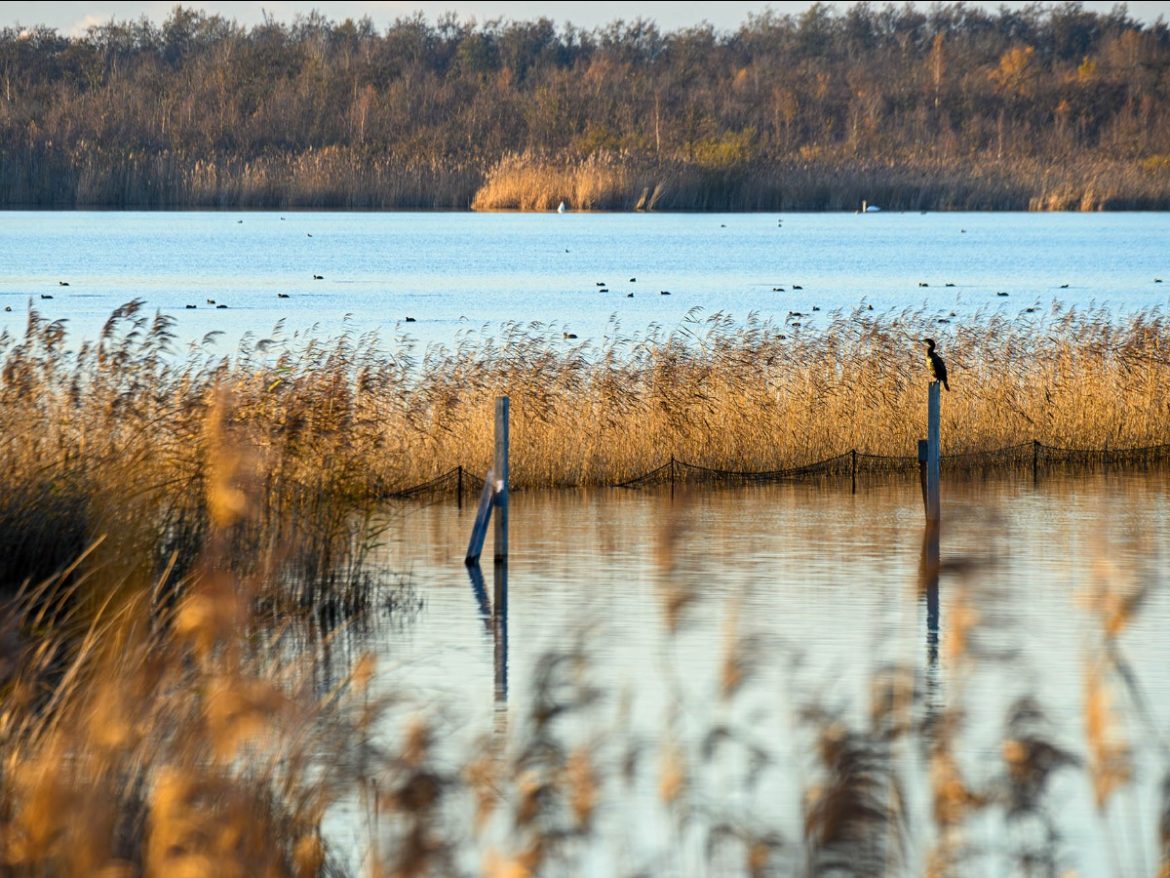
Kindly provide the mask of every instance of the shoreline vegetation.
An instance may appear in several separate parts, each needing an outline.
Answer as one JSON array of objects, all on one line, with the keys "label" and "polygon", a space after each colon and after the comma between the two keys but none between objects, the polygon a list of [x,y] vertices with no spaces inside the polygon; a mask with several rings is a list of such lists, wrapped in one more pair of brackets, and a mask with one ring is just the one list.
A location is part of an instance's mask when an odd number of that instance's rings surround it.
[{"label": "shoreline vegetation", "polygon": [[1132,20],[1121,7],[1102,15],[1069,3],[990,12],[960,4],[834,7],[818,3],[802,14],[761,13],[727,33],[703,26],[666,33],[641,18],[587,31],[551,22],[406,18],[379,32],[370,20],[333,22],[318,13],[249,27],[180,6],[163,22],[111,20],[72,38],[45,27],[0,27],[0,207],[461,209],[580,210],[855,210],[863,200],[895,210],[1167,210],[1170,202],[1170,27]]},{"label": "shoreline vegetation", "polygon": [[0,471],[0,522],[12,545],[0,560],[0,586],[52,575],[102,533],[116,532],[97,556],[134,557],[152,569],[190,570],[214,521],[217,502],[230,512],[233,490],[212,488],[226,480],[249,485],[257,511],[254,528],[239,531],[241,558],[286,539],[299,548],[284,558],[297,585],[282,596],[288,611],[360,609],[371,591],[362,561],[376,515],[388,496],[464,466],[474,476],[486,471],[493,454],[493,404],[497,394],[511,397],[512,485],[517,489],[615,485],[654,470],[672,456],[713,470],[772,471],[833,457],[853,449],[872,455],[913,455],[923,426],[927,373],[919,340],[928,333],[940,341],[953,385],[941,413],[945,455],[990,451],[1033,440],[1061,448],[1120,449],[1170,443],[1170,315],[1156,308],[1119,321],[1102,311],[1053,308],[1012,318],[984,313],[955,323],[926,312],[829,312],[824,329],[693,314],[673,331],[569,343],[555,325],[503,324],[496,335],[469,333],[453,348],[433,344],[421,351],[405,336],[387,347],[374,335],[288,341],[276,327],[271,338],[248,338],[228,357],[194,345],[186,354],[172,351],[171,317],[145,314],[138,300],[115,311],[97,340],[74,347],[61,322],[50,322],[31,309],[25,335],[0,339],[0,430],[5,439]]}]

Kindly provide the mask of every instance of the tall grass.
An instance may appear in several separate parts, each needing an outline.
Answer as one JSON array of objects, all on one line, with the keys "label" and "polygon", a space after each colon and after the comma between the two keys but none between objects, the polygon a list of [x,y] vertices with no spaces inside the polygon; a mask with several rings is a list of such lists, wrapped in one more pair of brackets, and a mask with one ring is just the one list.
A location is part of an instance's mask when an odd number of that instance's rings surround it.
[{"label": "tall grass", "polygon": [[892,210],[1000,210],[1027,211],[1166,210],[1170,205],[1170,181],[1163,163],[1082,156],[1059,162],[1020,158],[935,158],[916,154],[867,160],[851,154],[817,150],[777,160],[709,160],[701,156],[641,157],[603,151],[584,156],[509,152],[497,159],[414,157],[337,144],[299,152],[270,152],[246,158],[230,153],[107,149],[82,144],[66,154],[57,149],[31,146],[10,149],[11,159],[0,166],[0,204],[6,207],[275,208],[553,210],[563,201],[572,210],[753,211],[856,211],[862,199]]},{"label": "tall grass", "polygon": [[[1101,449],[1164,443],[1170,440],[1170,320],[1157,308],[1118,320],[1102,311],[1053,308],[1011,316],[983,312],[957,322],[925,311],[825,313],[819,326],[694,312],[674,330],[626,335],[615,325],[603,342],[565,341],[558,325],[504,324],[497,333],[467,332],[451,347],[346,335],[330,340],[288,340],[278,325],[270,339],[249,338],[229,357],[202,346],[174,353],[170,319],[129,304],[112,316],[100,338],[74,349],[61,324],[46,321],[32,309],[24,336],[4,339],[0,380],[1,480],[0,518],[26,521],[13,551],[53,565],[77,552],[89,533],[109,531],[159,546],[159,557],[206,531],[201,499],[216,469],[232,463],[214,437],[227,434],[262,478],[260,533],[312,532],[331,545],[360,539],[362,505],[463,465],[478,475],[491,463],[494,396],[512,397],[512,476],[515,487],[607,485],[641,474],[672,457],[724,469],[765,470],[822,459],[852,449],[875,454],[912,455],[922,428],[927,372],[919,339],[933,334],[949,366],[952,389],[943,408],[944,455],[987,450],[1034,439],[1053,446]],[[34,526],[23,512],[31,503],[44,512]],[[60,560],[46,551],[45,536],[62,545]]]},{"label": "tall grass", "polygon": [[656,160],[605,153],[582,158],[554,157],[528,153],[506,155],[488,170],[471,203],[472,210],[554,210],[561,201],[574,210],[787,211],[846,211],[859,209],[862,199],[891,210],[978,210],[1079,211],[1165,209],[1170,203],[1170,181],[1160,167],[1133,162],[1082,158],[1056,164],[1025,159],[974,162],[908,156],[885,160],[818,154],[777,161],[715,163],[677,158]]}]

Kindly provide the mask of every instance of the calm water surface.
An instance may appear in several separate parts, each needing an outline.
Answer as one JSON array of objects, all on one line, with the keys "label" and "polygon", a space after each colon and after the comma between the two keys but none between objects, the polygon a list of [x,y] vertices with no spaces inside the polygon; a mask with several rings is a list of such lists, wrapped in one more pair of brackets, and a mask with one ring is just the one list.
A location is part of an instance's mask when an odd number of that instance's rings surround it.
[{"label": "calm water surface", "polygon": [[[667,740],[697,741],[720,722],[743,729],[778,759],[755,798],[736,787],[733,770],[703,793],[711,804],[729,804],[775,823],[791,838],[799,833],[799,783],[809,782],[809,751],[795,720],[800,707],[819,702],[861,724],[875,674],[890,662],[913,670],[925,690],[920,714],[963,705],[967,716],[957,749],[971,783],[981,789],[1001,773],[1005,718],[1012,700],[1031,693],[1044,705],[1054,740],[1085,758],[1085,671],[1100,625],[1085,599],[1102,577],[1120,591],[1148,581],[1151,593],[1120,641],[1163,738],[1170,727],[1170,600],[1162,570],[1170,548],[1169,478],[1163,474],[1116,474],[1045,479],[1037,486],[1017,478],[945,486],[938,634],[917,586],[923,519],[918,485],[908,482],[862,485],[856,497],[836,486],[779,486],[670,495],[669,490],[513,494],[506,644],[499,641],[462,562],[474,510],[447,501],[395,509],[380,557],[389,568],[411,572],[425,605],[413,622],[382,632],[372,644],[381,657],[379,686],[443,707],[452,751],[468,753],[482,734],[522,735],[540,657],[583,639],[590,657],[588,677],[604,693],[600,706],[576,723],[579,735],[643,741],[648,753],[643,789],[604,813],[611,831],[631,844],[675,851],[665,860],[652,860],[651,874],[701,874],[702,851],[690,851],[669,826],[645,816],[655,795],[659,750]],[[1094,808],[1090,781],[1081,769],[1056,774],[1048,806],[1062,833],[1061,861],[1081,875],[1150,874],[1140,866],[1155,862],[1158,789],[1167,761],[1121,689],[1114,699],[1135,755],[1135,784],[1101,817]],[[752,638],[759,664],[741,693],[729,702],[719,696],[723,660],[736,637]],[[1004,825],[988,818],[969,840],[990,856],[974,874],[1007,874]],[[922,829],[929,825],[926,762],[909,750],[910,801]],[[957,616],[973,612],[978,621],[971,645],[984,654],[958,662],[951,653]],[[681,589],[694,595],[674,633],[666,622],[666,602]],[[615,874],[619,849],[591,852],[591,875]],[[1114,873],[1109,844],[1120,847],[1123,870]],[[484,571],[490,603],[494,576],[489,562]]]},{"label": "calm water surface", "polygon": [[[752,312],[782,320],[790,312],[821,308],[811,325],[834,309],[872,304],[877,311],[915,309],[963,314],[985,309],[1014,315],[1034,304],[1103,305],[1118,313],[1166,303],[1170,290],[1170,214],[662,214],[588,214],[120,212],[0,212],[0,306],[0,327],[20,329],[29,298],[46,317],[67,319],[73,332],[92,338],[112,309],[135,296],[177,318],[179,340],[189,342],[211,331],[224,331],[220,346],[229,351],[245,331],[264,336],[283,318],[287,334],[313,329],[316,336],[375,329],[388,339],[403,331],[420,341],[454,344],[461,330],[535,321],[594,340],[617,331],[642,334],[653,323],[671,330],[694,307],[744,320]],[[230,306],[217,311],[206,299]]]}]

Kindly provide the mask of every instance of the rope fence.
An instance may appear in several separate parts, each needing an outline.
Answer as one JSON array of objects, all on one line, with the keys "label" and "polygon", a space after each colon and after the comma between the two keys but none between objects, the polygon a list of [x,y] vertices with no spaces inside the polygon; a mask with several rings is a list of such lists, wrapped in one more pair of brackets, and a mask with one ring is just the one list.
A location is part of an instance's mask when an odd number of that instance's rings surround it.
[{"label": "rope fence", "polygon": [[[682,460],[673,456],[660,466],[611,487],[631,489],[667,485],[742,485],[790,482],[831,478],[850,478],[855,492],[859,476],[893,476],[917,474],[920,460],[914,455],[884,455],[861,452],[854,449],[825,459],[786,468],[756,471],[715,468]],[[1145,467],[1170,461],[1170,443],[1132,448],[1106,448],[1098,449],[1066,448],[1030,441],[992,450],[941,455],[941,466],[944,471],[955,473],[993,472],[1014,469],[1030,469],[1033,478],[1037,478],[1041,468],[1051,470],[1066,466],[1094,468],[1123,467]],[[456,494],[461,500],[465,496],[473,496],[483,488],[484,480],[462,466],[458,466],[426,482],[407,488],[380,492],[381,498],[402,500]]]}]

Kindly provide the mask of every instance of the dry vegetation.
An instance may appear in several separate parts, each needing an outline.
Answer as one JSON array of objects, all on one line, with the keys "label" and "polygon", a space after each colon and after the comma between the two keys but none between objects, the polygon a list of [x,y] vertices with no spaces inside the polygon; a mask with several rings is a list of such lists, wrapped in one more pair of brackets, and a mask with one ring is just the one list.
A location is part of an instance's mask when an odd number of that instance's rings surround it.
[{"label": "dry vegetation", "polygon": [[[1139,675],[1126,661],[1123,637],[1153,583],[1100,565],[1086,597],[1094,627],[1085,677],[1084,755],[1053,734],[1037,701],[1020,700],[1004,719],[1002,764],[974,771],[966,758],[965,675],[996,651],[1005,634],[976,566],[958,559],[942,571],[950,587],[940,653],[951,694],[940,708],[912,670],[876,671],[871,704],[831,704],[798,683],[771,711],[791,716],[799,747],[791,754],[758,737],[753,712],[739,709],[764,661],[775,662],[733,610],[711,711],[693,717],[680,690],[654,742],[624,730],[621,701],[590,683],[589,635],[538,665],[526,711],[511,718],[512,732],[452,753],[445,707],[378,690],[373,659],[318,651],[350,641],[286,609],[371,606],[345,596],[380,592],[361,583],[362,505],[383,486],[424,477],[458,459],[486,461],[491,394],[512,394],[517,478],[524,484],[571,484],[610,479],[659,459],[666,444],[713,461],[753,466],[857,444],[874,450],[911,441],[923,393],[917,347],[924,315],[839,314],[822,333],[711,319],[659,340],[567,349],[544,330],[515,328],[418,359],[381,353],[371,338],[289,350],[267,341],[229,361],[167,354],[168,321],[126,305],[95,344],[71,350],[59,326],[31,317],[27,336],[8,344],[3,371],[5,585],[24,582],[0,618],[0,875],[332,875],[359,861],[325,832],[330,813],[364,826],[370,875],[577,875],[598,851],[635,851],[631,874],[961,875],[981,864],[1008,864],[1014,875],[1058,875],[1063,849],[1050,784],[1060,771],[1085,771],[1103,821],[1134,793],[1134,741],[1161,738],[1147,727]],[[1031,435],[1074,444],[1153,441],[1164,418],[1167,328],[1161,314],[1144,314],[1119,327],[1100,315],[1059,313],[1015,322],[985,316],[953,329],[942,348],[953,364],[946,433],[978,446]],[[659,553],[665,628],[679,634],[691,624],[706,587],[675,558],[670,524]],[[798,814],[778,809],[767,782],[777,777],[800,788]],[[1152,835],[1159,815],[1127,810],[1127,825]],[[1003,843],[988,851],[974,827],[992,820]],[[1118,875],[1142,858],[1123,849]],[[611,819],[633,801],[637,820]],[[923,591],[940,571],[923,566]]]},{"label": "dry vegetation", "polygon": [[490,169],[471,201],[472,210],[553,211],[561,202],[572,210],[791,211],[856,211],[862,193],[873,203],[895,210],[988,210],[1081,211],[1158,209],[1170,201],[1170,179],[1162,165],[1145,166],[1102,158],[1069,160],[1055,164],[1023,158],[976,166],[947,160],[844,159],[821,156],[816,159],[792,158],[723,165],[619,157],[616,153],[595,154],[584,160],[558,159],[528,153],[507,155]]},{"label": "dry vegetation", "polygon": [[[121,540],[161,546],[159,558],[201,536],[208,526],[199,501],[208,479],[229,461],[215,437],[226,433],[263,475],[259,500],[264,533],[281,537],[294,528],[326,547],[359,539],[362,522],[348,511],[461,466],[478,475],[486,471],[491,457],[494,396],[507,393],[512,399],[512,477],[515,487],[612,485],[677,459],[733,470],[775,470],[848,452],[912,456],[922,429],[927,374],[919,338],[928,333],[939,339],[953,386],[943,408],[944,455],[989,450],[1035,439],[1052,446],[1096,449],[1165,444],[1170,395],[1170,318],[1155,309],[1118,321],[1102,312],[1053,309],[1011,317],[983,314],[956,322],[919,311],[827,313],[818,326],[694,314],[672,331],[631,337],[616,333],[603,343],[566,341],[557,326],[505,324],[496,335],[475,331],[462,334],[453,348],[430,346],[421,352],[403,338],[388,349],[374,336],[288,342],[277,327],[271,339],[247,339],[233,356],[219,358],[203,346],[182,354],[170,352],[170,318],[144,315],[133,302],[112,316],[101,339],[74,349],[60,326],[31,313],[24,337],[4,339],[0,392],[5,520],[27,519],[21,509],[40,508],[38,529],[21,542],[36,574],[48,574],[116,518]],[[42,535],[63,547],[60,558],[38,542]],[[116,509],[101,498],[121,497]]]}]

